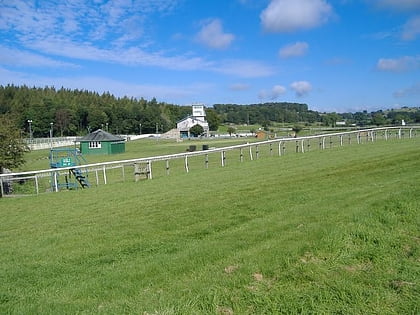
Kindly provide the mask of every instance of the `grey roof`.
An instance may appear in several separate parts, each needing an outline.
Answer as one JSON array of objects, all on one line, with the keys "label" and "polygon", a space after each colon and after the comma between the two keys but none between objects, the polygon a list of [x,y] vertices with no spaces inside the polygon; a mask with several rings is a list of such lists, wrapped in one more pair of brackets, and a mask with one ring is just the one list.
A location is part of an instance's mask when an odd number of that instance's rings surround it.
[{"label": "grey roof", "polygon": [[118,136],[113,135],[107,132],[100,129],[97,130],[81,138],[79,141],[83,142],[90,141],[124,141],[124,139]]}]

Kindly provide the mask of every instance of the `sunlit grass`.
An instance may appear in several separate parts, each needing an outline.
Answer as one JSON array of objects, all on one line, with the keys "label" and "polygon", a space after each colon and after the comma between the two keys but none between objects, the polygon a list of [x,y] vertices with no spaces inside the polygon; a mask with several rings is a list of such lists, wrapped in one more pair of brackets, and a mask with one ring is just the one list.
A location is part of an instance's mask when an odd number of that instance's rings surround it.
[{"label": "sunlit grass", "polygon": [[2,217],[0,235],[0,313],[24,314],[47,313],[223,314],[330,313],[353,314],[415,314],[419,312],[419,253],[420,159],[419,138],[354,146],[348,146],[303,154],[269,155],[265,148],[260,159],[240,163],[236,153],[228,158],[226,167],[222,168],[216,158],[209,169],[204,168],[201,160],[193,161],[190,173],[182,171],[140,182],[128,181],[89,189],[21,198],[3,198],[0,202]]}]

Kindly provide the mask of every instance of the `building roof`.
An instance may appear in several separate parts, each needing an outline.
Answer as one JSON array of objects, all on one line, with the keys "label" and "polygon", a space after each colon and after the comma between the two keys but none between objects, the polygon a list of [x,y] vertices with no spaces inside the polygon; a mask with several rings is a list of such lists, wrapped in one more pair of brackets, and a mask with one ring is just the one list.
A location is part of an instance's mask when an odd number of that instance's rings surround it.
[{"label": "building roof", "polygon": [[124,139],[118,136],[113,135],[100,129],[97,130],[85,136],[79,140],[80,142],[93,141],[124,141]]},{"label": "building roof", "polygon": [[[178,124],[179,123],[187,120],[190,119],[203,123],[207,123],[207,120],[206,122],[205,117],[201,116],[196,116],[190,115],[186,117],[177,121],[176,123]],[[202,119],[199,118],[204,118]]]}]

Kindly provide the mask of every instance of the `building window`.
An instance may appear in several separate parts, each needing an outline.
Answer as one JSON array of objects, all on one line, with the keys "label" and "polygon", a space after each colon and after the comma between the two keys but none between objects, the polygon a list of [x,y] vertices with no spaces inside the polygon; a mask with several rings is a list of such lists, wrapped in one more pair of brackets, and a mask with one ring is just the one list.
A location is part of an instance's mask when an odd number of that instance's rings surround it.
[{"label": "building window", "polygon": [[89,142],[89,149],[101,148],[101,142],[99,141],[93,141]]}]

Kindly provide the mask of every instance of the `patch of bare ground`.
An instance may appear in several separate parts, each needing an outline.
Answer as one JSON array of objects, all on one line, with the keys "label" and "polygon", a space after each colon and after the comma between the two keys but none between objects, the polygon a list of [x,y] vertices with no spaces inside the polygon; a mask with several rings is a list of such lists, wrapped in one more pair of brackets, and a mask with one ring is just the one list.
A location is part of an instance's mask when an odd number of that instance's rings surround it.
[{"label": "patch of bare ground", "polygon": [[222,306],[218,306],[216,311],[218,315],[233,315],[234,313],[232,309],[228,307]]},{"label": "patch of bare ground", "polygon": [[238,265],[232,265],[225,267],[224,270],[225,273],[230,274],[236,271],[239,267]]}]

